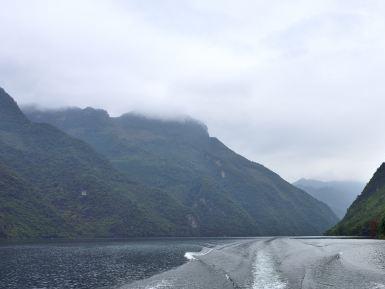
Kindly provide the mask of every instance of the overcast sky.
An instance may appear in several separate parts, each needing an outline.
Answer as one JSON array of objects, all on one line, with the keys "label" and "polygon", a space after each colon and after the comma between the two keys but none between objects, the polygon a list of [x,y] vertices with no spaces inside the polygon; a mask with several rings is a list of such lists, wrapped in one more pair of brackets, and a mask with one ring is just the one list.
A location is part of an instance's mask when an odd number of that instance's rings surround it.
[{"label": "overcast sky", "polygon": [[381,0],[279,0],[220,0],[152,0],[137,1],[117,0],[23,0],[0,0],[0,84],[21,104],[38,104],[44,107],[91,106],[107,109],[113,116],[133,110],[163,117],[178,115],[189,115],[206,123],[211,134],[239,153],[272,169],[291,182],[302,177],[330,180],[334,179],[367,181],[385,157],[385,1]]}]

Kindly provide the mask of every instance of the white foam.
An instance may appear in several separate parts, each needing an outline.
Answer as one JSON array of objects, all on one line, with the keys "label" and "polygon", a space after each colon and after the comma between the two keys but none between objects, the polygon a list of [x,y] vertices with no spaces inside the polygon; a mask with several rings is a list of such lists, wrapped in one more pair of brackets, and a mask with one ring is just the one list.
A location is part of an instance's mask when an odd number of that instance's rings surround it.
[{"label": "white foam", "polygon": [[274,263],[269,253],[264,251],[265,250],[261,250],[257,252],[256,260],[253,267],[254,281],[253,279],[252,289],[286,289],[286,283],[281,280],[278,273],[274,267]]},{"label": "white foam", "polygon": [[380,283],[372,283],[373,285],[373,287],[371,288],[376,289],[385,289],[385,285]]},{"label": "white foam", "polygon": [[186,252],[184,256],[185,258],[191,261],[192,260],[196,260],[195,256],[194,258],[194,253],[192,252]]},{"label": "white foam", "polygon": [[190,261],[197,260],[197,258],[195,257],[202,256],[203,256],[210,253],[213,249],[210,249],[206,251],[202,250],[201,252],[186,252],[184,256],[184,257]]}]

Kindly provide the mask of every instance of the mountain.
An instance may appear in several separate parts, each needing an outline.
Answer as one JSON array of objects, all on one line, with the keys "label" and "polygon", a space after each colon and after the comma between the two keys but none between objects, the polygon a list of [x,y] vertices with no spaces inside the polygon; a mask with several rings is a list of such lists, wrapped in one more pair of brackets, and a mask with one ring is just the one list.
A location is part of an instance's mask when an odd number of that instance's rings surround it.
[{"label": "mountain", "polygon": [[0,238],[15,238],[21,236],[35,237],[45,235],[55,235],[59,233],[55,225],[60,222],[59,217],[49,208],[44,204],[40,202],[33,188],[22,179],[3,165],[1,163],[0,166]]},{"label": "mountain", "polygon": [[252,234],[261,235],[319,235],[336,223],[338,219],[328,206],[287,182],[270,170],[237,154],[228,148],[216,138],[209,135],[207,127],[203,124],[190,118],[183,120],[160,120],[131,113],[116,117],[110,117],[106,111],[92,108],[81,109],[75,108],[60,110],[41,110],[28,108],[23,110],[33,122],[48,123],[89,144],[99,153],[107,158],[115,168],[132,180],[167,191],[170,195],[192,211],[197,217],[192,221],[197,228],[204,228],[204,234],[213,235],[219,228],[243,222],[253,225],[254,230]]},{"label": "mountain", "polygon": [[349,181],[331,181],[327,182],[309,179],[301,179],[292,184],[305,191],[311,195],[318,200],[323,202],[329,206],[341,220],[344,216],[348,208],[362,191],[365,185],[365,184],[359,182]]},{"label": "mountain", "polygon": [[[81,237],[111,237],[189,235],[199,234],[191,223],[195,216],[190,210],[167,193],[132,182],[112,167],[110,163],[85,143],[72,137],[48,124],[36,124],[27,119],[15,102],[4,90],[0,88],[0,237],[5,238]],[[239,219],[230,219],[226,233],[248,232],[252,226],[248,223],[248,219],[240,214]],[[229,213],[236,209],[228,205]],[[235,228],[235,221],[239,222]],[[224,232],[218,230],[219,234]]]},{"label": "mountain", "polygon": [[385,238],[385,162],[378,169],[373,176],[362,192],[349,208],[345,216],[335,227],[328,231],[328,235],[350,235],[373,236],[379,236]]}]

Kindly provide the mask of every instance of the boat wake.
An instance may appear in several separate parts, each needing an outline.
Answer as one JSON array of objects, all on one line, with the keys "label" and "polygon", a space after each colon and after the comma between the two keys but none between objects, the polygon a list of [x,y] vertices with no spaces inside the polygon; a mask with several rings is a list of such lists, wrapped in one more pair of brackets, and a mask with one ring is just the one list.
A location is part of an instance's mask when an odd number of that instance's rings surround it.
[{"label": "boat wake", "polygon": [[385,276],[382,265],[383,261],[379,265],[367,257],[385,249],[385,243],[371,240],[331,240],[317,239],[313,241],[299,239],[281,238],[270,238],[272,239],[238,240],[225,246],[217,246],[212,249],[205,248],[200,252],[186,252],[184,257],[189,261],[180,266],[149,278],[125,285],[123,289],[245,289],[252,289],[327,288],[346,289],[346,283],[350,289],[385,289]]},{"label": "boat wake", "polygon": [[286,283],[281,280],[277,271],[275,270],[274,261],[269,253],[264,250],[259,250],[256,255],[256,259],[254,264],[253,269],[254,280],[252,285],[252,289],[286,289]]}]

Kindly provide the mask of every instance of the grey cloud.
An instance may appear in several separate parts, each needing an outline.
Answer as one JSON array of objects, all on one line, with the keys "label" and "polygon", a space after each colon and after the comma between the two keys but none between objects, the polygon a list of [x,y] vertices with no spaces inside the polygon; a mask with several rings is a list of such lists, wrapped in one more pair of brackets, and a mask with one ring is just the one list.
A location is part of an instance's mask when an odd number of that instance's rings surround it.
[{"label": "grey cloud", "polygon": [[199,0],[173,1],[115,1],[87,0],[81,1],[15,0],[3,3],[0,12],[0,85],[9,91],[22,104],[34,103],[44,107],[93,106],[106,109],[113,115],[134,111],[164,117],[190,115],[203,121],[208,125],[210,133],[220,138],[234,150],[271,168],[290,180],[305,177],[367,180],[385,156],[385,136],[381,135],[385,118],[382,109],[385,105],[383,76],[385,72],[385,41],[383,37],[385,29],[385,3],[375,0],[365,1],[329,0],[317,1],[297,0],[284,2],[276,0],[208,1]]}]

